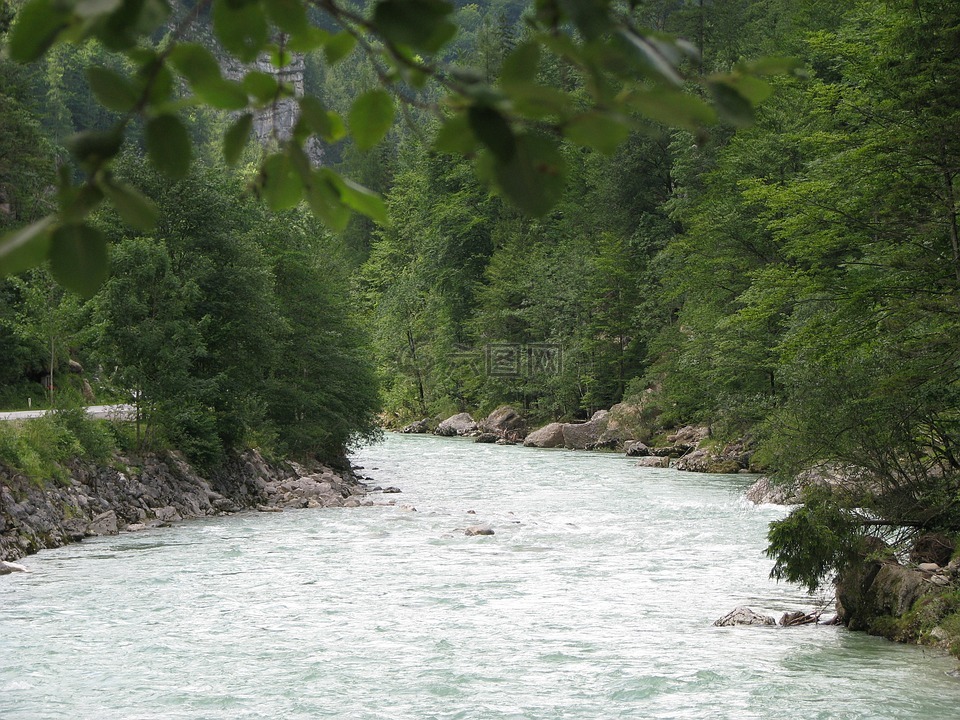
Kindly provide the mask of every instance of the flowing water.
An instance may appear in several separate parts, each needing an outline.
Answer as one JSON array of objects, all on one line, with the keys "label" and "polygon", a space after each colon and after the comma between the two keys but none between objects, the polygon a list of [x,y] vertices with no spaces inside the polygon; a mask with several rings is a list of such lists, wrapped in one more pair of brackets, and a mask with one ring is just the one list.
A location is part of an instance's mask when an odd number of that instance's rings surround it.
[{"label": "flowing water", "polygon": [[[954,718],[960,707],[960,682],[947,674],[956,664],[942,653],[898,645],[835,627],[715,628],[711,622],[741,604],[772,614],[813,606],[800,589],[768,580],[770,562],[763,554],[766,527],[783,509],[751,506],[740,498],[750,478],[643,469],[620,456],[493,446],[430,437],[390,436],[384,444],[361,450],[356,459],[379,484],[402,487],[395,507],[250,513],[88,541],[24,559],[32,573],[0,577],[0,718],[7,720],[314,718],[418,719],[553,718]],[[496,529],[493,537],[466,537],[463,528],[484,522]]]}]

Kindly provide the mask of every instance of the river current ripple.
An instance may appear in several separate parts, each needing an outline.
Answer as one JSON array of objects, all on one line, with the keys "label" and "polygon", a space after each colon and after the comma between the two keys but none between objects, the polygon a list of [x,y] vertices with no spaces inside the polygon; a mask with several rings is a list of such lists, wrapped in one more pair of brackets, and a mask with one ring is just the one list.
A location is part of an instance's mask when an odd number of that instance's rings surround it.
[{"label": "river current ripple", "polygon": [[[772,614],[814,606],[814,600],[795,587],[768,580],[771,561],[763,556],[766,527],[784,509],[752,506],[741,499],[750,477],[700,475],[640,467],[620,456],[493,446],[431,437],[394,436],[355,455],[379,484],[402,487],[395,507],[290,511],[199,520],[167,528],[98,539],[25,558],[32,573],[0,577],[0,718],[6,720],[324,718],[401,719],[758,718],[949,718],[960,708],[960,683],[947,674],[956,664],[942,653],[898,645],[835,627],[713,628],[712,622],[739,604]],[[484,522],[496,529],[493,537],[466,537],[462,528]]]}]

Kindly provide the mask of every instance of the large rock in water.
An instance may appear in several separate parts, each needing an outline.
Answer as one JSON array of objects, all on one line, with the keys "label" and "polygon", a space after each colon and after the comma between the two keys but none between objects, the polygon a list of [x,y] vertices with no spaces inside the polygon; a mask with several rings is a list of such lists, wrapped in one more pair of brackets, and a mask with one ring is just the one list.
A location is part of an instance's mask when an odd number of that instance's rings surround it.
[{"label": "large rock in water", "polygon": [[563,424],[554,422],[532,432],[525,438],[523,443],[525,447],[554,448],[563,446],[564,443]]},{"label": "large rock in water", "polygon": [[485,420],[480,423],[480,429],[485,432],[495,434],[502,438],[515,442],[523,440],[527,433],[526,423],[523,417],[511,406],[504,405],[491,412]]},{"label": "large rock in water", "polygon": [[740,606],[713,623],[716,627],[728,627],[741,625],[764,626],[776,626],[776,620],[772,617],[757,613],[749,608],[744,606]]},{"label": "large rock in water", "polygon": [[434,432],[436,435],[448,437],[453,436],[462,436],[475,432],[478,428],[476,423],[470,414],[464,412],[450,417],[439,424]]},{"label": "large rock in water", "polygon": [[563,446],[569,449],[578,449],[582,450],[595,447],[606,429],[606,420],[609,412],[605,410],[600,410],[593,415],[590,420],[584,423],[568,423],[563,425]]},{"label": "large rock in water", "polygon": [[118,519],[114,510],[109,510],[98,515],[90,522],[87,528],[87,533],[94,536],[113,535],[118,534]]},{"label": "large rock in water", "polygon": [[406,434],[421,434],[428,433],[430,428],[430,419],[426,418],[411,423],[403,427],[399,432]]}]

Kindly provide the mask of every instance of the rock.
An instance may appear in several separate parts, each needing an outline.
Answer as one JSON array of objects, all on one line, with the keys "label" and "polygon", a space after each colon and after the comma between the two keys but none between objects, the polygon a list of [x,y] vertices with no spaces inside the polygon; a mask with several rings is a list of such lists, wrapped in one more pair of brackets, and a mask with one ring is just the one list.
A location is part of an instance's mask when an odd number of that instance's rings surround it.
[{"label": "rock", "polygon": [[650,449],[645,443],[638,441],[627,441],[624,445],[625,454],[630,457],[645,457],[650,455]]},{"label": "rock", "polygon": [[898,618],[910,610],[916,600],[932,590],[935,586],[926,580],[926,573],[919,570],[904,567],[896,564],[878,561],[866,564],[856,572],[849,571],[837,581],[837,601],[838,617],[852,629],[881,629],[883,618]]},{"label": "rock", "polygon": [[24,566],[17,563],[5,561],[0,561],[0,575],[11,574],[17,572],[22,572],[26,573],[30,571]]},{"label": "rock", "polygon": [[583,450],[596,445],[606,428],[606,419],[609,413],[605,410],[597,411],[586,423],[567,423],[562,426],[564,448],[570,449],[578,449]]},{"label": "rock", "polygon": [[118,525],[117,516],[114,510],[109,510],[94,517],[87,527],[87,534],[95,536],[115,535],[118,534]]},{"label": "rock", "polygon": [[403,492],[398,488],[391,486],[388,487],[383,489],[382,492],[384,494],[395,494]]},{"label": "rock", "polygon": [[597,441],[605,446],[614,448],[623,446],[626,441],[633,439],[642,438],[647,441],[650,436],[650,424],[641,403],[625,401],[611,407],[606,418],[606,426]]},{"label": "rock", "polygon": [[461,413],[452,416],[440,423],[434,431],[434,434],[447,437],[454,436],[461,436],[469,434],[477,430],[477,424],[469,413]]},{"label": "rock", "polygon": [[515,442],[523,441],[527,434],[526,420],[513,408],[507,404],[499,407],[489,414],[480,424],[480,429],[487,433],[492,433],[501,438]]},{"label": "rock", "polygon": [[430,419],[425,418],[404,426],[399,432],[407,434],[422,434],[430,432]]},{"label": "rock", "polygon": [[689,425],[681,428],[666,438],[667,442],[676,445],[682,445],[692,447],[696,446],[705,439],[710,436],[710,429],[706,426],[699,426]]},{"label": "rock", "polygon": [[745,493],[746,499],[756,504],[774,504],[787,505],[799,503],[799,488],[794,485],[788,486],[776,483],[767,476],[762,476]]},{"label": "rock", "polygon": [[183,519],[177,509],[171,506],[166,506],[164,507],[156,508],[154,512],[156,520],[165,523],[181,521]]},{"label": "rock", "polygon": [[647,457],[640,457],[635,464],[639,467],[666,468],[670,467],[670,458],[666,456],[664,457],[649,456]]},{"label": "rock", "polygon": [[500,438],[496,440],[495,444],[503,446],[510,445],[515,445],[518,443],[511,440],[504,438]]},{"label": "rock", "polygon": [[681,471],[726,474],[736,474],[741,468],[741,462],[735,458],[716,453],[712,450],[701,448],[693,451],[681,457],[674,465],[676,469]]},{"label": "rock", "polygon": [[470,526],[465,529],[464,534],[468,536],[486,536],[495,535],[494,531],[490,526],[484,525],[477,525],[473,526]]},{"label": "rock", "polygon": [[68,372],[76,374],[81,374],[85,371],[81,363],[73,359],[68,360]]},{"label": "rock", "polygon": [[255,508],[258,512],[271,513],[278,513],[283,512],[283,508],[275,506],[259,505]]},{"label": "rock", "polygon": [[928,563],[934,563],[941,567],[947,566],[950,562],[954,552],[954,543],[951,538],[941,533],[927,533],[918,538],[911,549],[909,555],[910,561],[917,564]]},{"label": "rock", "polygon": [[939,571],[941,569],[939,564],[928,562],[918,564],[918,569],[924,572],[931,572],[931,573]]},{"label": "rock", "polygon": [[564,445],[563,424],[554,422],[534,431],[527,435],[523,442],[524,447],[553,448],[560,447]]},{"label": "rock", "polygon": [[712,624],[717,627],[728,627],[741,625],[762,626],[775,626],[776,622],[774,618],[769,616],[759,614],[749,608],[741,605]]},{"label": "rock", "polygon": [[501,439],[496,433],[488,432],[483,432],[475,438],[475,443],[486,443],[493,444]]}]

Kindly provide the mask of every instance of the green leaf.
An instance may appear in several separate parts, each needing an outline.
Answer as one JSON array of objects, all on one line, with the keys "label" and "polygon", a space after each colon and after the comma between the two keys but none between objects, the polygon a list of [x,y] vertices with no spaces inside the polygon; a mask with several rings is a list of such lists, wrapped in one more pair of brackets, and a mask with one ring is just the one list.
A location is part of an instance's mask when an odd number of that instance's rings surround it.
[{"label": "green leaf", "polygon": [[775,75],[796,74],[803,69],[803,64],[800,59],[791,57],[764,57],[751,61],[738,64],[738,69],[751,74],[770,76]]},{"label": "green leaf", "polygon": [[169,57],[170,61],[180,74],[188,80],[192,86],[198,84],[222,79],[219,64],[212,54],[198,43],[180,43],[172,50]]},{"label": "green leaf", "polygon": [[752,103],[737,90],[724,82],[716,81],[707,83],[719,112],[724,119],[736,125],[743,126],[752,125],[754,118],[754,112]]},{"label": "green leaf", "polygon": [[334,143],[346,136],[346,129],[342,119],[334,112],[327,110],[317,98],[310,96],[306,96],[300,99],[301,117],[309,126],[312,131],[327,142]]},{"label": "green leaf", "polygon": [[329,169],[323,168],[316,172],[308,188],[307,199],[312,211],[325,225],[338,232],[346,228],[352,212],[341,202],[339,186],[333,178],[338,176]]},{"label": "green leaf", "polygon": [[248,141],[252,127],[253,121],[253,117],[251,113],[246,113],[230,126],[224,136],[223,147],[223,153],[225,161],[230,165],[235,165],[239,160]]},{"label": "green leaf", "polygon": [[303,3],[299,0],[264,0],[264,4],[271,21],[281,30],[292,35],[299,35],[305,27],[309,27],[306,11]]},{"label": "green leaf", "polygon": [[384,0],[377,4],[374,13],[374,24],[384,37],[395,44],[406,45],[425,52],[434,53],[444,46],[456,33],[456,26],[445,19],[453,10],[452,5],[442,0]]},{"label": "green leaf", "polygon": [[324,52],[325,58],[329,64],[333,65],[344,59],[352,53],[356,45],[357,41],[355,37],[346,31],[342,31],[331,36],[326,41],[324,45]]},{"label": "green leaf", "polygon": [[303,27],[299,33],[292,35],[287,45],[292,52],[310,53],[324,47],[331,34],[321,28],[317,28],[309,23]]},{"label": "green leaf", "polygon": [[645,69],[655,77],[678,86],[682,84],[683,80],[664,52],[660,44],[639,35],[628,29],[623,29],[617,33],[617,38],[620,44],[637,62],[640,67]]},{"label": "green leaf", "polygon": [[469,155],[475,151],[478,144],[478,140],[471,129],[468,118],[463,113],[448,119],[441,127],[437,133],[433,145],[434,149],[440,152],[451,154]]},{"label": "green leaf", "polygon": [[260,103],[268,103],[273,101],[277,94],[278,90],[278,84],[277,80],[273,75],[260,71],[250,71],[244,77],[242,81],[242,85],[245,91],[256,99]]},{"label": "green leaf", "polygon": [[624,98],[625,104],[641,113],[650,120],[668,125],[676,125],[693,130],[715,123],[717,119],[716,111],[707,103],[695,95],[675,89],[667,87],[633,93]]},{"label": "green leaf", "polygon": [[26,227],[0,237],[0,277],[18,273],[40,264],[47,256],[50,247],[51,231],[54,224],[54,217],[46,217]]},{"label": "green leaf", "polygon": [[564,135],[573,142],[584,147],[589,147],[609,155],[614,153],[622,142],[628,138],[630,131],[629,125],[625,118],[594,111],[580,114],[572,118],[563,128]]},{"label": "green leaf", "polygon": [[525,134],[516,137],[516,151],[510,161],[502,161],[496,157],[493,173],[497,185],[507,199],[527,214],[537,217],[545,215],[563,196],[566,168],[566,164],[556,143],[549,139],[541,136]]},{"label": "green leaf", "polygon": [[261,175],[263,196],[271,209],[276,211],[294,208],[302,198],[303,185],[300,177],[290,160],[284,153],[278,153],[268,158],[264,164]]},{"label": "green leaf", "polygon": [[50,246],[51,271],[54,277],[62,286],[79,294],[84,297],[92,297],[107,278],[109,268],[106,238],[99,231],[87,225],[69,224],[58,228],[53,234]]},{"label": "green leaf", "polygon": [[63,6],[53,0],[33,0],[22,7],[17,14],[15,23],[9,37],[9,52],[12,60],[23,63],[38,59],[47,49],[53,45],[61,31],[68,26],[69,17]]},{"label": "green leaf", "polygon": [[473,105],[468,110],[467,115],[470,127],[477,138],[484,145],[502,162],[507,162],[513,157],[516,151],[516,141],[510,125],[501,113],[493,108],[486,106]]},{"label": "green leaf", "polygon": [[99,102],[106,108],[120,112],[128,112],[136,105],[139,99],[139,93],[134,85],[124,76],[112,70],[101,67],[91,67],[86,70],[87,78],[91,89]]},{"label": "green leaf", "polygon": [[609,10],[609,0],[560,0],[559,4],[585,38],[592,40],[597,38],[609,30],[612,24],[612,20]]},{"label": "green leaf", "polygon": [[526,42],[517,46],[505,59],[502,66],[500,76],[500,84],[505,87],[515,83],[527,84],[535,81],[537,75],[540,58],[540,46],[533,42]]},{"label": "green leaf", "polygon": [[117,130],[101,131],[92,130],[78,133],[68,138],[65,142],[67,148],[82,167],[89,172],[94,172],[108,160],[117,155],[123,143],[123,137]]},{"label": "green leaf", "polygon": [[342,201],[346,206],[364,215],[381,224],[387,224],[388,214],[383,200],[374,192],[345,178],[340,177],[337,183]]},{"label": "green leaf", "polygon": [[238,82],[221,79],[217,81],[210,81],[195,85],[194,90],[197,96],[206,103],[214,108],[226,110],[239,110],[248,107],[248,97],[246,92]]},{"label": "green leaf", "polygon": [[267,44],[269,30],[265,13],[259,3],[234,4],[229,0],[214,0],[213,11],[213,23],[215,34],[225,49],[244,62],[252,62]]},{"label": "green leaf", "polygon": [[394,119],[394,106],[393,99],[385,90],[372,90],[363,94],[354,102],[349,115],[349,124],[355,144],[359,150],[364,151],[371,149],[384,137],[391,127]]},{"label": "green leaf", "polygon": [[159,211],[153,201],[144,196],[133,187],[109,179],[98,184],[100,188],[113,205],[122,219],[130,226],[143,231],[151,230],[155,226],[159,216]]},{"label": "green leaf", "polygon": [[155,167],[173,180],[181,179],[188,173],[191,161],[192,145],[190,137],[182,122],[175,115],[165,114],[151,119],[147,122],[145,132],[148,155]]}]

